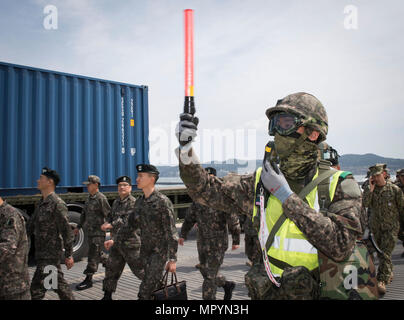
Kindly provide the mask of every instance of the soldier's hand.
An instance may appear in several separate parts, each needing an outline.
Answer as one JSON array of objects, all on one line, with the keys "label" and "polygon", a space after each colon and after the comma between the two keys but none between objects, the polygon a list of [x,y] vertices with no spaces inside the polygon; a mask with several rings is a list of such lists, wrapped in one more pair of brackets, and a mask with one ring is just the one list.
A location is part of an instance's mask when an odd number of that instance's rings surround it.
[{"label": "soldier's hand", "polygon": [[166,270],[167,270],[172,273],[175,273],[176,271],[176,262],[170,261],[169,261],[166,266],[165,269]]},{"label": "soldier's hand", "polygon": [[105,250],[109,250],[114,244],[114,241],[112,240],[108,240],[104,242],[104,247],[107,249]]},{"label": "soldier's hand", "polygon": [[184,244],[185,239],[183,238],[179,238],[178,241],[179,245],[183,246]]},{"label": "soldier's hand", "polygon": [[68,257],[70,258],[66,258],[65,261],[66,268],[69,270],[70,269],[74,266],[74,262],[73,257]]},{"label": "soldier's hand", "polygon": [[232,245],[232,250],[236,250],[241,246],[238,245]]},{"label": "soldier's hand", "polygon": [[110,223],[106,222],[101,226],[101,230],[105,232],[107,229],[112,229],[113,227]]},{"label": "soldier's hand", "polygon": [[180,121],[177,125],[176,130],[176,135],[179,141],[181,147],[186,147],[184,146],[190,147],[192,141],[194,141],[194,140],[197,135],[197,126],[199,122],[199,119],[191,114],[187,113],[184,113],[180,114]]},{"label": "soldier's hand", "polygon": [[77,236],[79,234],[79,230],[80,229],[76,228],[72,231],[75,233],[73,234]]},{"label": "soldier's hand", "polygon": [[284,203],[286,200],[293,192],[290,188],[287,181],[282,172],[273,168],[271,163],[267,160],[264,160],[262,169],[261,178],[263,184],[266,190],[273,194],[277,199]]},{"label": "soldier's hand", "polygon": [[375,188],[375,182],[372,176],[371,178],[370,176],[369,181],[370,192],[373,192]]}]

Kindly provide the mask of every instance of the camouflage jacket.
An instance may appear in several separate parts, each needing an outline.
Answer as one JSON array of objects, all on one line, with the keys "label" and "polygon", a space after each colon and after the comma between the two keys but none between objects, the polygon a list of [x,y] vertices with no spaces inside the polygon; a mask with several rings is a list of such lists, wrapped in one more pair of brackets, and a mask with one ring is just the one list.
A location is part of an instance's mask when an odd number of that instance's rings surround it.
[{"label": "camouflage jacket", "polygon": [[401,183],[399,180],[397,180],[393,183],[396,185],[400,188],[403,193],[404,193],[404,185],[402,184]]},{"label": "camouflage jacket", "polygon": [[113,227],[111,234],[112,239],[118,244],[123,244],[123,242],[130,243],[134,246],[140,246],[140,231],[137,224],[132,230],[124,229],[125,230],[120,230],[127,224],[129,215],[135,211],[137,200],[131,195],[122,200],[118,197],[113,203],[110,214],[107,219],[107,220]]},{"label": "camouflage jacket", "polygon": [[29,290],[30,284],[30,280],[28,270],[28,254],[29,250],[27,237],[24,220],[18,210],[4,202],[0,207],[0,298],[18,294]]},{"label": "camouflage jacket", "polygon": [[404,196],[399,187],[388,181],[385,186],[381,187],[375,186],[374,192],[370,192],[370,189],[365,189],[363,204],[371,210],[370,226],[373,232],[380,230],[384,231],[391,230],[398,230],[400,222],[404,222]]},{"label": "camouflage jacket", "polygon": [[186,239],[189,232],[196,222],[198,229],[198,236],[201,240],[205,239],[216,238],[223,241],[225,249],[228,245],[228,230],[230,231],[233,241],[233,245],[240,245],[240,236],[241,230],[238,215],[234,213],[229,215],[209,207],[204,206],[197,203],[193,203],[186,214],[184,222],[181,229],[181,238]]},{"label": "camouflage jacket", "polygon": [[105,236],[105,232],[101,230],[101,226],[105,221],[109,214],[111,209],[107,199],[102,193],[98,192],[94,195],[89,195],[84,205],[83,211],[80,217],[80,222],[76,228],[82,228],[85,224],[87,227],[89,237],[90,236]]},{"label": "camouflage jacket", "polygon": [[[359,187],[351,175],[346,177],[343,181],[349,181],[345,184],[352,185],[352,188],[344,189],[339,181],[332,201],[328,209],[328,213],[323,215],[313,209],[294,192],[282,205],[283,211],[287,218],[293,221],[306,237],[308,241],[324,254],[336,261],[342,261],[351,254],[358,237],[362,235],[362,230],[360,220],[362,199]],[[186,165],[180,161],[179,166],[181,178],[188,189],[189,194],[193,200],[201,204],[212,207],[230,214],[234,212],[240,212],[251,219],[255,200],[255,173],[244,175],[229,175],[221,179],[209,176],[199,164],[190,163]],[[188,155],[192,156],[192,149]]]},{"label": "camouflage jacket", "polygon": [[254,227],[252,221],[252,219],[245,219],[243,227],[245,235],[245,236],[250,237],[256,237],[258,235],[257,231]]},{"label": "camouflage jacket", "polygon": [[159,253],[163,256],[171,260],[176,261],[177,257],[178,241],[178,235],[174,219],[174,210],[171,201],[164,195],[156,190],[147,198],[143,195],[137,199],[134,212],[132,212],[129,218],[127,228],[130,230],[136,229],[140,223],[141,245],[141,252],[148,254],[155,253]]},{"label": "camouflage jacket", "polygon": [[35,254],[36,260],[47,260],[58,261],[60,260],[63,248],[65,249],[65,258],[72,257],[73,251],[72,247],[74,239],[74,235],[67,218],[68,210],[64,201],[57,195],[53,192],[45,199],[42,198],[37,206],[33,215],[29,223],[28,235],[35,234]]}]

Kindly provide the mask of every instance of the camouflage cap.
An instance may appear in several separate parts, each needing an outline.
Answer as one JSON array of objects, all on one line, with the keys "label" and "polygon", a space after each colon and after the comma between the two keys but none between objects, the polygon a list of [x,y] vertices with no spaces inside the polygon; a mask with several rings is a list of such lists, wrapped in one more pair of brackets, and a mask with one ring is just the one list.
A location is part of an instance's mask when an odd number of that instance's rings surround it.
[{"label": "camouflage cap", "polygon": [[297,115],[302,118],[302,125],[305,126],[310,127],[320,132],[320,136],[317,141],[317,143],[325,140],[328,132],[328,119],[326,111],[323,105],[317,98],[310,94],[302,92],[291,94],[282,99],[278,100],[276,106],[267,109],[266,114],[269,120],[275,113],[282,112],[289,112]]},{"label": "camouflage cap", "polygon": [[397,170],[396,173],[397,176],[404,176],[404,168]]},{"label": "camouflage cap", "polygon": [[384,170],[388,169],[387,168],[387,164],[385,163],[377,163],[374,165],[379,166],[381,166],[383,169]]},{"label": "camouflage cap", "polygon": [[98,176],[94,175],[89,175],[88,178],[88,180],[83,182],[84,185],[92,184],[96,184],[100,185],[100,178]]},{"label": "camouflage cap", "polygon": [[385,168],[383,165],[384,164],[376,164],[374,165],[370,167],[369,166],[370,176],[381,174],[384,172]]}]

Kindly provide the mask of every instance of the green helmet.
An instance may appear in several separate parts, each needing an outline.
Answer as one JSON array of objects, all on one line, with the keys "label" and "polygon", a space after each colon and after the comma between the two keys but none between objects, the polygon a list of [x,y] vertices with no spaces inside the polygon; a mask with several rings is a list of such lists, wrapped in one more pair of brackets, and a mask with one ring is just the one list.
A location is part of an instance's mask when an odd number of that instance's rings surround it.
[{"label": "green helmet", "polygon": [[316,130],[320,132],[320,136],[316,142],[319,143],[325,140],[328,132],[328,119],[326,111],[323,105],[317,98],[310,94],[302,92],[291,94],[282,99],[278,100],[276,106],[267,109],[266,114],[269,120],[275,114],[281,112],[293,113],[301,119],[299,126],[305,126]]}]

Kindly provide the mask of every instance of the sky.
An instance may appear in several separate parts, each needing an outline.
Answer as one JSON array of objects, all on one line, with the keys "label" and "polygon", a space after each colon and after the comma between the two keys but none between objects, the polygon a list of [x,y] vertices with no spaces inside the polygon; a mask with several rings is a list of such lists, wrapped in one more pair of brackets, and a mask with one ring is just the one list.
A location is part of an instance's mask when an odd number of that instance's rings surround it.
[{"label": "sky", "polygon": [[[268,140],[266,110],[286,95],[301,91],[311,93],[322,102],[328,112],[329,128],[327,140],[341,155],[373,153],[386,157],[404,158],[404,21],[404,3],[400,0],[278,0],[202,0],[134,0],[72,0],[68,1],[50,0],[0,0],[0,61],[140,85],[149,86],[150,150],[150,162],[158,165],[178,163],[172,150],[177,146],[174,129],[183,107],[184,93],[184,48],[183,9],[194,9],[195,31],[195,97],[197,113],[200,120],[196,146],[203,161],[235,158],[254,159],[261,158]],[[48,29],[43,25],[48,15],[44,10],[49,4],[57,8],[57,29]]]}]

